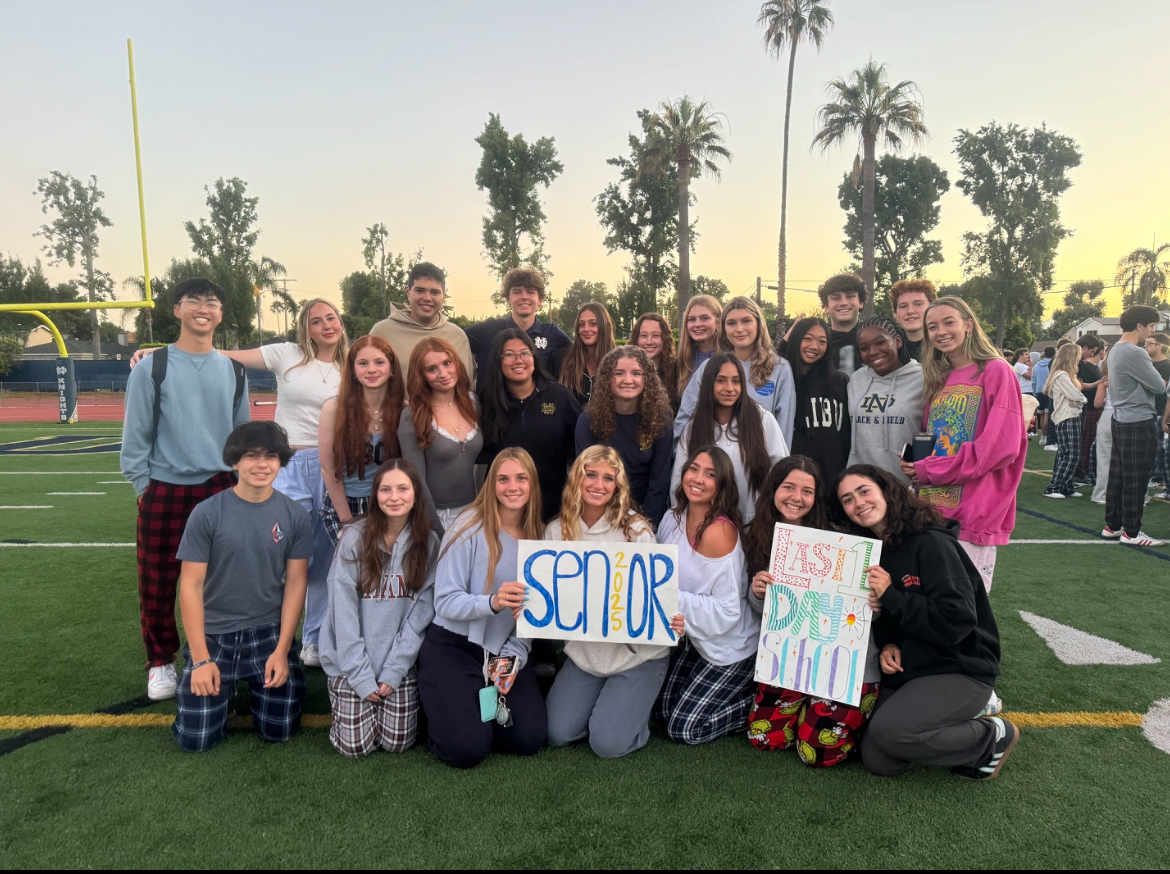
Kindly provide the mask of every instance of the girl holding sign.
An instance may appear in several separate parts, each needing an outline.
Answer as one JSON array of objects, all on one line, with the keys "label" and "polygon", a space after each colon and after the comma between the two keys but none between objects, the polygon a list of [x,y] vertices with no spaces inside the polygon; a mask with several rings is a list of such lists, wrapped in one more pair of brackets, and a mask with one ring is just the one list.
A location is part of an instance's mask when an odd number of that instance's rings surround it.
[{"label": "girl holding sign", "polygon": [[[795,748],[802,762],[810,767],[829,767],[842,762],[857,745],[859,735],[877,700],[881,675],[872,633],[859,706],[855,707],[762,683],[758,684],[748,723],[748,737],[753,746],[768,752]],[[825,510],[825,491],[819,468],[811,458],[795,454],[780,461],[773,467],[757,504],[757,513],[744,535],[748,571],[752,576],[749,604],[760,615],[763,611],[767,587],[774,583],[771,567],[775,525],[779,523],[832,531]]]},{"label": "girl holding sign", "polygon": [[[549,746],[562,746],[588,737],[591,749],[602,758],[618,758],[643,747],[648,740],[650,712],[667,672],[669,646],[577,641],[565,642],[566,659],[547,698]],[[564,491],[561,514],[546,527],[544,540],[656,543],[650,522],[633,510],[629,484],[619,454],[610,447],[596,445],[585,449],[575,461]],[[681,634],[682,617],[675,617],[674,631]]]},{"label": "girl holding sign", "polygon": [[[502,448],[491,464],[483,487],[472,505],[454,521],[444,537],[436,569],[435,586],[435,621],[426,631],[419,653],[418,679],[421,702],[428,719],[429,747],[444,762],[458,768],[475,767],[494,748],[519,755],[533,755],[543,746],[546,734],[546,711],[529,658],[529,642],[515,637],[515,619],[523,605],[526,587],[517,580],[518,541],[542,539],[540,488],[533,459],[523,448]],[[482,720],[481,692],[492,685],[504,701],[493,722]],[[515,668],[508,674],[495,664],[495,656],[515,658]]]},{"label": "girl holding sign", "polygon": [[748,584],[739,532],[739,497],[735,470],[727,453],[717,445],[699,446],[686,460],[673,511],[666,514],[658,532],[658,542],[679,546],[679,608],[682,615],[674,618],[686,633],[681,643],[675,648],[667,678],[654,710],[655,718],[666,721],[668,738],[677,743],[700,744],[743,730],[752,701],[754,669],[761,620],[748,604]]},{"label": "girl holding sign", "polygon": [[996,777],[1018,740],[1019,730],[1003,717],[980,718],[1000,671],[1000,638],[979,571],[940,516],[888,472],[869,465],[857,465],[845,470],[836,488],[843,510],[862,535],[879,537],[883,543],[880,565],[866,569],[871,607],[882,609],[873,624],[874,640],[880,648],[883,689],[860,748],[865,769],[878,776],[896,776],[916,763],[949,766],[958,777],[982,782]]}]

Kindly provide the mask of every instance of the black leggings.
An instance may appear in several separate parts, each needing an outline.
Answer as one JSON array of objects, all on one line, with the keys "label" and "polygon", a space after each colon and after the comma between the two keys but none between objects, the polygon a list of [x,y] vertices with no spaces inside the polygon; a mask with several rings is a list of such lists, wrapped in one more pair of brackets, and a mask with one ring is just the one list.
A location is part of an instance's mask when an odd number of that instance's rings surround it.
[{"label": "black leggings", "polygon": [[419,655],[418,668],[418,684],[421,703],[427,718],[430,750],[444,762],[458,768],[471,768],[483,761],[492,750],[520,755],[534,755],[544,746],[546,735],[546,709],[530,664],[522,668],[506,698],[514,724],[507,728],[480,719],[479,692],[485,685],[483,674],[483,648],[463,637],[433,623],[426,631]]}]

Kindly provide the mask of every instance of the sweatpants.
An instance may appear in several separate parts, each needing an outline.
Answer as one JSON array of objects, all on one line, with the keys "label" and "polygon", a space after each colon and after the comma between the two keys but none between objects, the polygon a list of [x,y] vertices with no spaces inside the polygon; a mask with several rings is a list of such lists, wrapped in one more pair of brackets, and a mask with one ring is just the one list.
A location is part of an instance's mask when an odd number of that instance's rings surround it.
[{"label": "sweatpants", "polygon": [[979,765],[990,759],[996,740],[996,730],[993,722],[976,717],[988,703],[994,688],[958,673],[914,678],[895,690],[883,689],[861,743],[862,761],[867,771],[878,776],[895,776],[903,773],[916,763],[950,767]]},{"label": "sweatpants", "polygon": [[1152,418],[1137,422],[1119,422],[1115,416],[1111,424],[1113,442],[1110,460],[1109,482],[1106,493],[1106,525],[1113,531],[1123,530],[1128,535],[1135,538],[1140,532],[1149,480],[1154,466],[1157,436]]},{"label": "sweatpants", "polygon": [[755,655],[729,665],[717,665],[709,663],[685,635],[671,656],[668,674],[653,711],[653,718],[666,722],[667,736],[672,742],[693,745],[705,743],[744,730],[755,691]]},{"label": "sweatpants", "polygon": [[993,545],[978,545],[959,538],[959,543],[979,572],[987,593],[990,593],[992,587],[997,557],[997,547]]},{"label": "sweatpants", "polygon": [[1054,462],[1052,479],[1045,490],[1045,494],[1059,494],[1068,496],[1074,493],[1074,477],[1076,472],[1081,441],[1081,418],[1074,416],[1055,425],[1058,450]]},{"label": "sweatpants", "polygon": [[183,656],[186,663],[176,692],[177,710],[171,732],[181,748],[189,752],[202,752],[210,749],[222,739],[226,732],[230,703],[235,694],[237,681],[248,682],[251,694],[250,701],[254,727],[262,739],[272,742],[287,741],[300,728],[305,687],[303,671],[294,644],[288,655],[289,677],[282,686],[264,689],[266,662],[276,649],[280,634],[279,622],[249,628],[226,634],[205,634],[209,654],[220,671],[221,682],[219,695],[196,696],[191,689],[192,663],[189,647],[184,647]]},{"label": "sweatpants", "polygon": [[544,744],[546,736],[546,710],[531,665],[526,664],[518,673],[511,689],[505,697],[514,724],[508,727],[480,720],[479,693],[486,686],[483,674],[484,649],[461,636],[432,623],[425,633],[419,654],[418,681],[420,700],[427,719],[430,750],[444,762],[458,768],[471,768],[483,761],[492,750],[520,755],[535,755]]},{"label": "sweatpants", "polygon": [[644,746],[648,740],[651,709],[665,679],[670,657],[662,656],[611,676],[599,677],[584,671],[568,657],[557,675],[546,701],[548,720],[548,744],[553,747],[564,746],[588,737],[591,749],[602,758],[619,758]]},{"label": "sweatpants", "polygon": [[175,601],[182,563],[176,556],[189,516],[198,504],[235,484],[234,474],[223,471],[196,485],[180,485],[151,480],[138,502],[137,531],[137,562],[141,627],[149,668],[173,663],[180,645],[175,616]]},{"label": "sweatpants", "polygon": [[1109,472],[1112,447],[1112,408],[1102,410],[1102,415],[1098,421],[1096,433],[1096,467],[1092,497],[1093,502],[1102,503],[1106,502],[1106,493],[1109,480]]},{"label": "sweatpants", "polygon": [[304,644],[317,644],[321,627],[327,612],[328,604],[327,578],[333,556],[334,548],[320,515],[323,493],[323,486],[318,448],[304,448],[296,451],[289,463],[282,468],[273,484],[274,488],[300,504],[309,514],[312,521],[313,540],[309,566],[302,639]]}]

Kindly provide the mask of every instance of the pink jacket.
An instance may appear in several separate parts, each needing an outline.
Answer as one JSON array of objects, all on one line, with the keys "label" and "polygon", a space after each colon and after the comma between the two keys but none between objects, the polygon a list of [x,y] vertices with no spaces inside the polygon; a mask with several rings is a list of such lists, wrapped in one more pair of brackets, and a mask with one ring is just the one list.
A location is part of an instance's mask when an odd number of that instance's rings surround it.
[{"label": "pink jacket", "polygon": [[960,538],[975,545],[1006,545],[1015,525],[1016,493],[1022,477],[1028,447],[1019,382],[1011,366],[1002,360],[991,360],[979,375],[975,364],[951,372],[939,396],[932,401],[924,414],[924,430],[937,436],[934,455],[916,463],[916,474],[922,486],[918,495],[948,518],[960,522]]}]

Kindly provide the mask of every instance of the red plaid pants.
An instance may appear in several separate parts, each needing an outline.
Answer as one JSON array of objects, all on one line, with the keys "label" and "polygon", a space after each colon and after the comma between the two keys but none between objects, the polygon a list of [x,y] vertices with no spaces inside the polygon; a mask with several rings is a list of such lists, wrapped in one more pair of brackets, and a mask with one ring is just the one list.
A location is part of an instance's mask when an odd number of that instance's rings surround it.
[{"label": "red plaid pants", "polygon": [[151,480],[138,502],[137,533],[137,560],[141,626],[147,657],[147,668],[173,663],[180,645],[175,616],[175,602],[181,567],[176,556],[189,516],[197,504],[235,485],[234,474],[223,472],[215,475],[203,483],[192,485],[179,485]]}]

